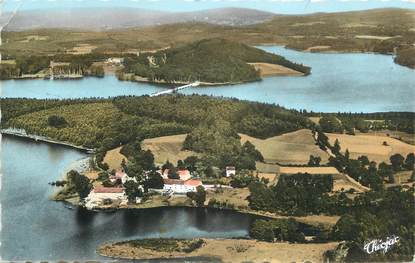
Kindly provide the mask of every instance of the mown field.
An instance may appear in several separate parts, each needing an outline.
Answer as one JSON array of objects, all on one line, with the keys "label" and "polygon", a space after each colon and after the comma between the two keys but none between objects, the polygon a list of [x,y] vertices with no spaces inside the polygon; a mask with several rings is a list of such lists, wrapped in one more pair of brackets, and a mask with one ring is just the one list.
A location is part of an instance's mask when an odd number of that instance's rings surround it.
[{"label": "mown field", "polygon": [[147,150],[151,150],[155,158],[155,165],[161,165],[168,161],[176,165],[178,160],[183,160],[192,155],[198,155],[195,152],[187,150],[183,150],[183,143],[187,135],[188,134],[179,134],[177,135],[165,136],[154,138],[147,139],[143,140],[142,145],[142,149]]},{"label": "mown field", "polygon": [[241,142],[250,141],[262,154],[266,163],[293,164],[307,164],[309,160],[310,155],[322,157],[322,164],[327,163],[329,156],[317,146],[310,130],[304,129],[289,133],[278,136],[268,138],[264,140],[241,134]]},{"label": "mown field", "polygon": [[[415,146],[406,143],[390,137],[384,136],[364,135],[362,134],[353,136],[344,134],[327,134],[329,140],[332,145],[337,138],[340,142],[341,150],[343,153],[348,149],[350,153],[351,158],[357,158],[362,155],[366,155],[369,159],[378,162],[376,163],[384,162],[389,163],[389,159],[391,155],[398,153],[404,156],[410,153],[415,153]],[[386,145],[383,143],[386,142]]]}]

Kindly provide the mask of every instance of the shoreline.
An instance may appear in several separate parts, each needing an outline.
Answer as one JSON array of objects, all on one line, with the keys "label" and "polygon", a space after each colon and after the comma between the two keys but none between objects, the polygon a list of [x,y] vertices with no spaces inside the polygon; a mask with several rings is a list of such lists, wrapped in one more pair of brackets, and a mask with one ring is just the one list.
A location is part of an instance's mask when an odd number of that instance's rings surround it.
[{"label": "shoreline", "polygon": [[0,132],[2,135],[11,136],[27,139],[31,140],[44,142],[52,144],[64,146],[72,148],[91,154],[95,152],[95,149],[88,148],[81,146],[72,144],[68,142],[64,142],[56,140],[43,136],[41,136],[28,134],[24,133],[26,132],[18,131],[8,128],[4,129],[1,129]]},{"label": "shoreline", "polygon": [[[96,250],[99,255],[116,259],[130,259],[153,260],[192,258],[207,258],[224,262],[240,262],[244,261],[261,262],[274,262],[277,257],[280,262],[304,262],[308,261],[315,262],[323,262],[325,251],[337,248],[338,242],[316,243],[299,243],[277,242],[267,242],[250,239],[238,238],[194,238],[192,239],[167,239],[168,241],[177,243],[180,247],[193,247],[188,251],[166,248],[161,245],[141,246],[133,242],[136,240],[131,240],[119,242],[113,242],[101,244]],[[187,244],[199,242],[200,246],[190,246]],[[141,241],[151,240],[153,239],[141,239]]]}]

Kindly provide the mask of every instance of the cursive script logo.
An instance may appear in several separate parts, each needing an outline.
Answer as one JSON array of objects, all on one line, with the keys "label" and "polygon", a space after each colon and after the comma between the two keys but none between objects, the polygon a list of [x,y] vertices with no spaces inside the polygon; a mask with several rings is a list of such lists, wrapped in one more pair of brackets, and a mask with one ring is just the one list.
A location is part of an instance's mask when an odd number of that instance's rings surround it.
[{"label": "cursive script logo", "polygon": [[381,252],[385,253],[393,246],[399,242],[399,237],[394,235],[390,237],[387,237],[385,241],[384,241],[381,239],[375,239],[369,242],[365,243],[364,248],[365,251],[369,254],[371,254],[378,251],[383,251]]}]

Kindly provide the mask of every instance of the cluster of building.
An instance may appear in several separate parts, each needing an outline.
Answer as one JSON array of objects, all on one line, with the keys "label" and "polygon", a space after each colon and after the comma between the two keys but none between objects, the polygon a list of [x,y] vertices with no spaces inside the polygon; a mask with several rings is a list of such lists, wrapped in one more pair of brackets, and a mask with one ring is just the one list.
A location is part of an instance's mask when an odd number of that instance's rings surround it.
[{"label": "cluster of building", "polygon": [[170,179],[168,176],[169,172],[168,168],[163,171],[159,171],[163,179],[164,184],[163,191],[168,194],[185,194],[188,192],[195,192],[197,187],[199,186],[203,186],[202,181],[199,179],[192,179],[192,176],[189,170],[185,169],[182,169],[177,171],[178,179]]},{"label": "cluster of building", "polygon": [[[127,205],[128,202],[123,185],[130,180],[136,181],[136,177],[129,177],[123,170],[118,170],[115,174],[110,176],[109,179],[112,183],[121,182],[115,187],[105,187],[101,186],[93,188],[89,194],[85,199],[85,205],[89,210],[107,204],[118,203],[120,206]],[[185,194],[189,192],[195,192],[197,187],[203,185],[201,180],[193,177],[189,170],[185,169],[179,169],[177,172],[177,179],[170,179],[168,175],[170,170],[166,169],[162,170],[157,171],[163,179],[164,185],[162,190],[157,190],[166,195],[181,194]],[[136,202],[140,203],[142,199],[137,198]],[[140,185],[141,190],[143,190],[142,186]]]}]

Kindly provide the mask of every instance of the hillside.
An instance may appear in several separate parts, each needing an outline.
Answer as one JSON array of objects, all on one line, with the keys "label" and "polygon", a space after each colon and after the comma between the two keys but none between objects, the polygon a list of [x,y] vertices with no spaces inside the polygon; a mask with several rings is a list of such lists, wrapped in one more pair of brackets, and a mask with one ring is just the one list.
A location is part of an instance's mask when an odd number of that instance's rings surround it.
[{"label": "hillside", "polygon": [[[373,52],[389,54],[398,51],[397,63],[411,67],[412,63],[411,56],[412,52],[405,51],[415,42],[415,11],[410,9],[385,8],[361,11],[356,11],[337,13],[320,13],[305,15],[276,15],[270,20],[252,25],[246,25],[232,26],[232,23],[214,23],[209,21],[193,19],[182,23],[173,23],[134,28],[126,27],[114,29],[110,31],[92,31],[85,28],[70,29],[38,29],[19,32],[5,31],[2,35],[3,44],[0,48],[3,55],[46,54],[52,54],[69,52],[75,48],[85,45],[89,45],[94,53],[113,52],[135,53],[139,51],[150,51],[209,38],[221,38],[251,45],[272,44],[285,45],[290,48],[313,52],[329,51],[344,52]],[[234,17],[227,13],[226,17]],[[232,13],[236,10],[227,10]]]},{"label": "hillside", "polygon": [[[57,140],[96,149],[103,159],[105,152],[125,144],[135,143],[138,139],[157,153],[157,139],[145,140],[162,136],[189,134],[180,138],[179,143],[173,141],[178,137],[173,137],[168,149],[176,151],[179,156],[182,150],[179,144],[182,144],[187,153],[204,156],[209,164],[222,168],[230,164],[239,165],[243,167],[247,165],[255,166],[256,156],[254,146],[241,144],[237,132],[256,137],[265,138],[308,127],[309,121],[298,112],[288,110],[274,105],[194,95],[190,96],[177,95],[173,96],[147,97],[118,97],[110,99],[94,100],[66,100],[2,99],[2,128],[16,128],[25,129],[27,133],[45,136]],[[187,154],[182,154],[180,158],[186,158]]]},{"label": "hillside", "polygon": [[[212,83],[233,83],[247,81],[251,81],[260,79],[260,72],[256,70],[254,66],[247,63],[255,63],[260,62],[278,65],[306,74],[310,74],[310,68],[288,61],[284,57],[269,53],[259,49],[242,44],[222,39],[207,39],[152,53],[142,53],[137,57],[130,57],[125,60],[124,65],[123,73],[130,74],[144,78],[149,81],[156,82],[178,82],[185,83],[193,81],[198,81]],[[126,78],[123,74],[120,78]]]}]

